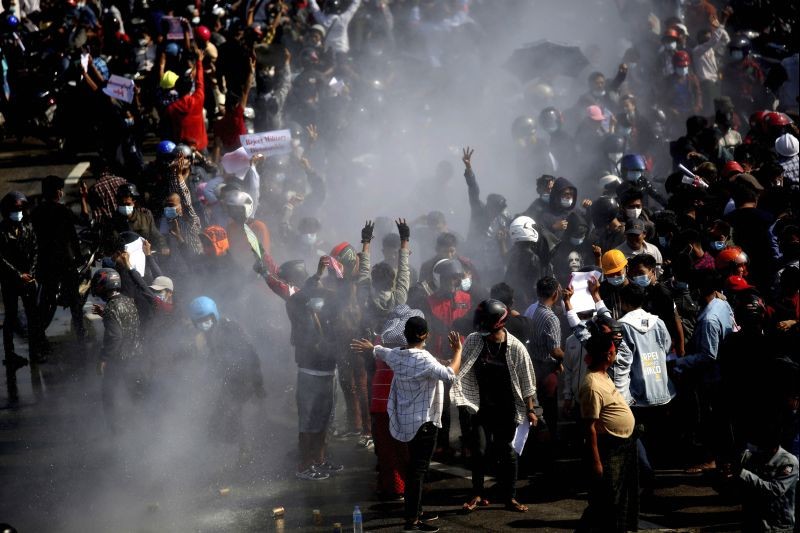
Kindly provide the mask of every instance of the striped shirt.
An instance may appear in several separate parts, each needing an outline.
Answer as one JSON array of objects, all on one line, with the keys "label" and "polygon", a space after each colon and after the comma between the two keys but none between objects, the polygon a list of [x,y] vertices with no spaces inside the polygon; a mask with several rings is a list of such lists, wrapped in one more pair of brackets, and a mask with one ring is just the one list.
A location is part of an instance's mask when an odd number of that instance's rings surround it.
[{"label": "striped shirt", "polygon": [[531,316],[532,323],[531,328],[532,334],[529,340],[529,352],[534,363],[554,363],[557,361],[550,355],[556,348],[560,347],[561,339],[560,323],[554,312],[549,307],[539,304]]},{"label": "striped shirt", "polygon": [[374,355],[386,363],[394,373],[388,400],[387,410],[390,421],[390,432],[393,437],[402,442],[408,442],[412,440],[421,426],[429,421],[441,429],[441,418],[443,410],[444,393],[443,380],[451,383],[456,379],[452,368],[442,365],[427,350],[398,348],[392,349],[381,346],[375,346]]}]

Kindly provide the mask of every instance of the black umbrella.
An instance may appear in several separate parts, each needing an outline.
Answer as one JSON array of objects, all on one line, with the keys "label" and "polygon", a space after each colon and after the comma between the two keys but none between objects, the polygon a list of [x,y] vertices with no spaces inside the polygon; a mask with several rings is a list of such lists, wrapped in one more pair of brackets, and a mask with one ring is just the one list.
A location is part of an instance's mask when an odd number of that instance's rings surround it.
[{"label": "black umbrella", "polygon": [[515,50],[505,65],[506,68],[524,82],[540,76],[548,76],[561,75],[575,77],[590,63],[579,47],[556,43],[546,40],[542,40],[525,46],[519,49]]}]

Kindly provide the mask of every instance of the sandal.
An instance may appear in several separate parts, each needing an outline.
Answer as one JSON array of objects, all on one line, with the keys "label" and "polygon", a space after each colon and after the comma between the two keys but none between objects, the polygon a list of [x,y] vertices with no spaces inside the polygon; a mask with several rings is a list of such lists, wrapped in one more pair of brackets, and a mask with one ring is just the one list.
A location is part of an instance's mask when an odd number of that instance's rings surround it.
[{"label": "sandal", "polygon": [[469,513],[475,510],[479,506],[484,507],[490,505],[490,503],[488,500],[484,499],[480,496],[475,496],[468,502],[464,503],[462,507],[464,511]]},{"label": "sandal", "polygon": [[525,513],[529,510],[527,506],[521,503],[514,499],[513,499],[506,503],[506,509],[512,511],[521,513]]}]

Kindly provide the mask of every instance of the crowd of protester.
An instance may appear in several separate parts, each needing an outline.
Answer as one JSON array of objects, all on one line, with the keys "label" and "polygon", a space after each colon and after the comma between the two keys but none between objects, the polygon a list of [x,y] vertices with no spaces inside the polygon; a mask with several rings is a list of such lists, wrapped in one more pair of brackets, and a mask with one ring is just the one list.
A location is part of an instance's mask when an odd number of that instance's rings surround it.
[{"label": "crowd of protester", "polygon": [[[411,181],[414,194],[394,224],[377,200],[361,232],[328,219],[333,196],[359,213],[373,186],[338,177],[354,171],[353,124],[381,123],[377,110],[409,93],[394,77],[408,54],[434,79],[504,6],[469,0],[360,0],[152,3],[2,1],[3,113],[8,129],[26,120],[23,89],[32,61],[53,62],[66,80],[52,130],[66,151],[95,150],[90,180],[80,182],[80,214],[64,204],[65,179],[48,175],[36,203],[13,191],[0,201],[0,275],[5,313],[3,336],[9,397],[16,400],[16,370],[46,363],[54,350],[44,333],[55,305],[69,306],[80,359],[89,347],[88,315],[101,316],[104,332],[96,351],[109,430],[121,432],[122,410],[133,408],[196,346],[201,346],[220,388],[211,418],[216,433],[246,449],[243,407],[264,397],[261,340],[279,338],[262,317],[286,313],[297,367],[298,479],[320,483],[344,469],[327,452],[329,438],[351,439],[378,456],[377,490],[382,499],[405,499],[405,531],[436,531],[435,515],[421,511],[422,486],[432,457],[445,462],[463,461],[472,471],[472,496],[463,506],[465,513],[490,504],[484,478],[496,471],[495,498],[515,512],[529,509],[516,498],[515,485],[536,470],[553,476],[557,457],[575,444],[586,459],[585,479],[590,492],[581,530],[636,531],[639,507],[652,500],[660,468],[668,466],[706,474],[719,492],[741,496],[744,531],[790,531],[795,525],[800,435],[798,349],[800,310],[800,189],[796,7],[781,2],[619,1],[608,5],[632,31],[613,78],[586,70],[572,74],[587,87],[572,102],[558,102],[547,78],[525,88],[511,128],[517,178],[512,197],[531,205],[515,214],[501,193],[482,194],[472,158],[491,160],[491,152],[463,148],[464,183],[455,183],[453,162],[443,161],[432,178]],[[289,129],[292,153],[265,157],[243,149],[241,134]],[[113,74],[135,80],[133,101],[119,100],[102,91]],[[26,321],[29,358],[14,353],[21,315]],[[521,462],[511,443],[522,424],[531,427]],[[463,236],[452,228],[461,213],[470,220]],[[90,293],[104,304],[83,307]],[[333,415],[339,394],[346,412]]]}]

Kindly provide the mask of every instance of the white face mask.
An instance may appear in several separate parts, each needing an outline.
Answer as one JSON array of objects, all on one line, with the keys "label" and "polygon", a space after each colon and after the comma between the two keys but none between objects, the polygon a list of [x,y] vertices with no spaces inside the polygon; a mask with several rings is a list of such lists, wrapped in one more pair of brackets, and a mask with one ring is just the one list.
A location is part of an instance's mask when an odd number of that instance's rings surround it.
[{"label": "white face mask", "polygon": [[562,198],[560,202],[562,207],[567,208],[571,207],[572,206],[573,200],[570,198]]},{"label": "white face mask", "polygon": [[300,238],[303,243],[307,245],[312,245],[316,242],[317,238],[317,234],[316,233],[313,233],[309,234],[301,234]]},{"label": "white face mask", "polygon": [[664,48],[667,50],[676,50],[677,46],[677,42],[675,41],[670,41],[666,43],[665,42]]},{"label": "white face mask", "polygon": [[638,218],[641,214],[643,209],[639,208],[631,208],[629,209],[625,209],[625,213],[628,219],[634,219]]},{"label": "white face mask", "polygon": [[465,292],[469,291],[472,285],[472,279],[468,277],[466,277],[461,280],[460,285],[460,289]]},{"label": "white face mask", "polygon": [[126,217],[131,215],[133,213],[134,207],[135,206],[125,205],[121,205],[119,206],[118,207],[118,212]]},{"label": "white face mask", "polygon": [[200,322],[196,324],[197,328],[204,332],[208,332],[209,331],[213,328],[214,324],[214,319],[212,318],[207,319],[207,320]]},{"label": "white face mask", "polygon": [[544,202],[549,202],[550,194],[549,192],[545,193],[541,193],[540,197]]},{"label": "white face mask", "polygon": [[676,73],[680,76],[687,76],[689,72],[689,67],[679,67],[677,68],[676,69]]},{"label": "white face mask", "polygon": [[14,211],[16,212],[11,212],[9,215],[9,219],[15,222],[21,222],[23,218],[23,212],[21,211]]}]

